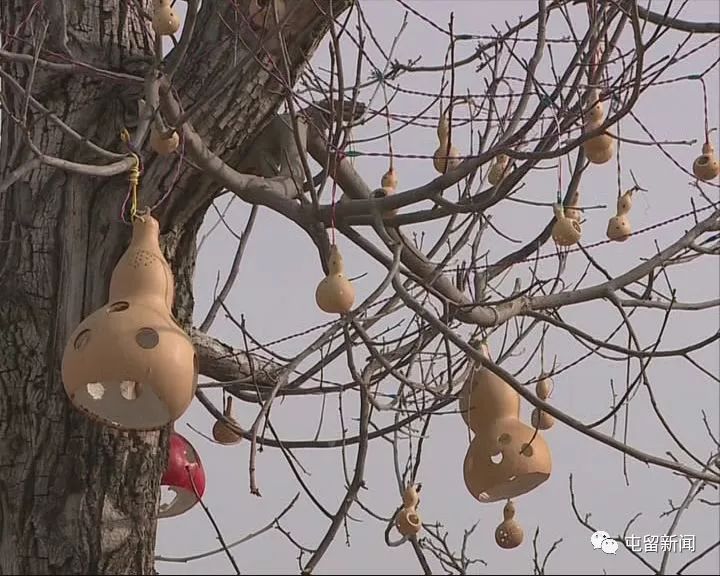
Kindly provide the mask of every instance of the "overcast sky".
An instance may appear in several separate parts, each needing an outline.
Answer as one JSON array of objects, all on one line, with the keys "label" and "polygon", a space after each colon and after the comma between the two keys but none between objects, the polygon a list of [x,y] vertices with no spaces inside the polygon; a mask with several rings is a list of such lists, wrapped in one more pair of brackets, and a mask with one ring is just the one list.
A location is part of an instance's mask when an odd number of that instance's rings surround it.
[{"label": "overcast sky", "polygon": [[[449,533],[448,544],[458,551],[464,530],[479,522],[468,546],[468,555],[488,563],[471,566],[470,573],[531,573],[534,529],[540,526],[539,549],[542,557],[556,540],[563,539],[547,566],[548,573],[648,573],[622,546],[613,556],[591,548],[590,533],[577,522],[570,506],[568,477],[573,474],[578,508],[598,528],[617,536],[636,513],[642,514],[628,533],[639,536],[664,534],[672,519],[659,515],[686,496],[688,482],[663,469],[627,459],[628,487],[623,477],[623,455],[559,423],[544,435],[553,453],[553,476],[538,489],[515,500],[526,541],[510,552],[497,547],[492,533],[502,518],[503,503],[479,504],[465,489],[462,473],[468,438],[459,414],[444,414],[432,420],[418,479],[423,485],[420,511],[424,522],[441,522]],[[268,342],[331,320],[315,307],[314,289],[322,274],[314,246],[299,228],[261,209],[236,285],[226,303],[238,318],[244,313],[249,331],[261,342]],[[232,447],[215,446],[187,427],[188,423],[209,435],[213,420],[196,401],[176,426],[199,450],[208,476],[205,500],[228,541],[236,540],[270,522],[300,490],[282,454],[269,448],[257,456],[257,476],[262,499],[248,493],[248,442]],[[702,422],[701,409],[717,435],[720,400],[718,384],[687,362],[675,358],[654,361],[647,372],[660,409],[683,443],[704,459],[713,447]],[[631,169],[647,193],[637,193],[631,217],[636,230],[688,211],[691,197],[703,203],[686,176],[654,147],[622,145],[622,186],[629,187]],[[348,547],[342,530],[315,573],[421,573],[410,544],[390,549],[383,541],[384,526],[354,505]],[[635,110],[638,117],[660,140],[699,140],[695,146],[669,145],[670,152],[689,169],[703,138],[702,93],[698,81],[661,86],[644,93]],[[590,422],[605,414],[612,403],[610,380],[622,391],[627,364],[595,357],[557,376],[551,401],[581,421]],[[488,34],[538,7],[534,1],[430,0],[409,3],[437,24],[445,27],[453,10],[456,33]],[[160,521],[156,553],[175,557],[201,553],[217,547],[215,532],[199,506],[182,516]],[[674,242],[693,222],[686,218],[618,244],[604,245],[591,253],[613,275],[637,265],[641,259]],[[232,550],[243,573],[297,573],[297,551],[280,532],[272,530]],[[400,502],[390,443],[377,439],[370,444],[363,503],[379,514],[390,515]],[[201,247],[195,282],[196,319],[199,325],[211,301],[218,271],[227,272],[237,241],[220,225]],[[586,244],[602,239],[618,193],[616,162],[605,165],[590,168],[581,183],[583,205],[607,204],[608,208],[590,212],[582,233]],[[340,451],[316,448],[295,453],[310,474],[303,477],[323,505],[334,514],[345,491]],[[627,439],[633,446],[662,457],[669,450],[684,462],[689,462],[664,431],[650,407],[647,391],[641,389],[631,404]],[[317,430],[322,399],[293,397],[273,407],[273,422],[282,438],[312,438]],[[718,297],[719,283],[717,263],[707,258],[699,265],[675,266],[667,271],[681,301],[694,302]],[[446,38],[411,13],[395,52],[400,62],[422,56],[424,63],[442,63]],[[508,238],[525,241],[534,237],[550,218],[547,208],[505,202],[493,210],[494,223]],[[674,313],[660,348],[677,348],[708,336],[718,329],[718,311]],[[330,522],[304,495],[281,523],[304,546],[315,549]],[[695,536],[698,553],[720,538],[718,509],[695,503],[683,517],[675,533]],[[368,22],[387,52],[401,25],[404,8],[393,0],[366,0],[362,3]],[[564,310],[564,317],[586,331],[603,339],[618,323],[617,313],[609,304],[593,303]],[[381,268],[339,237],[349,276],[365,275],[355,283],[359,301],[370,293],[382,276]],[[397,154],[431,154],[437,145],[434,128],[403,129],[392,141]],[[159,574],[234,573],[224,554],[218,554],[190,563],[158,562]],[[416,187],[435,177],[430,160],[397,159],[400,190]],[[520,197],[549,203],[556,196],[556,170],[533,171]],[[583,351],[567,334],[551,330],[545,344],[546,362],[570,363]],[[642,309],[633,316],[642,345],[654,342],[663,312]],[[674,67],[668,78],[695,73],[709,65],[718,53],[712,47]],[[354,167],[374,187],[387,167],[387,158],[358,157]],[[471,64],[456,72],[457,93],[482,93],[484,80]],[[716,0],[690,0],[683,14],[687,20],[718,20]],[[429,105],[426,97],[400,93],[391,104],[391,112],[411,114]],[[398,81],[404,87],[427,92],[439,91],[439,75],[408,75]],[[491,231],[482,240],[492,262],[518,246]],[[339,438],[337,397],[329,397],[320,438]],[[707,78],[711,126],[718,126],[718,67]],[[241,332],[220,315],[212,333],[242,348]],[[587,260],[579,253],[570,256],[565,278],[570,285],[581,277]],[[228,221],[240,232],[250,210],[237,199],[228,211]],[[715,375],[719,371],[717,345],[693,357]],[[677,46],[684,35],[671,32],[653,49],[651,61]],[[299,352],[316,334],[278,344],[277,351],[287,356]],[[720,563],[718,548],[687,573],[712,573]],[[249,427],[258,407],[237,402],[239,422]],[[518,370],[531,351],[533,339],[503,366]],[[357,139],[384,133],[383,120],[354,131]],[[424,225],[407,228],[407,234],[425,232],[427,247],[442,228]],[[647,139],[638,125],[629,119],[620,126],[627,138]],[[355,51],[345,42],[346,78],[354,78]],[[347,368],[342,363],[327,370],[326,378],[347,382]],[[559,17],[554,17],[547,35],[553,39],[568,34]],[[517,266],[503,285],[506,290],[519,276],[527,286],[527,266]],[[692,556],[686,552],[672,556],[668,572],[673,573]],[[359,151],[387,151],[383,140],[355,146]],[[324,42],[312,64],[326,68],[329,53]],[[456,145],[468,153],[467,128],[458,128]],[[349,395],[343,399],[345,414],[357,415],[357,402]],[[535,359],[519,378],[526,380],[538,375],[539,365]],[[469,54],[475,42],[460,43],[457,58]],[[551,276],[556,261],[548,258],[540,272]],[[553,43],[554,55],[560,63],[566,45]],[[658,566],[661,554],[648,551],[647,560]],[[201,237],[217,219],[211,210]],[[527,57],[532,43],[521,43],[519,53]],[[349,434],[355,434],[358,420],[348,418]],[[355,356],[361,367],[368,352],[360,349]],[[523,401],[522,416],[527,423],[531,407]],[[717,490],[706,489],[704,497],[717,501]],[[708,195],[717,201],[717,187],[704,187]],[[347,450],[351,475],[356,451]],[[617,436],[622,439],[624,415],[621,411]],[[367,46],[374,61],[381,62],[377,49]],[[592,273],[585,282],[592,284],[603,279]],[[612,434],[612,420],[599,429]],[[551,78],[544,63],[541,80]],[[382,91],[372,105],[382,107]],[[638,369],[636,361],[630,367],[633,379]],[[218,201],[220,208],[228,203],[227,195]],[[501,335],[490,343],[499,348]],[[582,8],[573,11],[584,21]],[[554,250],[548,243],[541,254]],[[625,335],[613,341],[624,345]],[[659,12],[664,3],[652,2]]]}]

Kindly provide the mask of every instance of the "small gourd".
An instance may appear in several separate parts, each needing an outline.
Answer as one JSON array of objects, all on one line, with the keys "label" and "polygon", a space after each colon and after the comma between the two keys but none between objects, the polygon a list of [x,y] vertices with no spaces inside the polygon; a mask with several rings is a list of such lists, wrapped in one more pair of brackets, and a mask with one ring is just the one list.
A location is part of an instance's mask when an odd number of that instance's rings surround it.
[{"label": "small gourd", "polygon": [[419,498],[416,486],[411,484],[406,489],[403,494],[403,508],[397,513],[395,521],[396,526],[401,535],[405,537],[414,536],[421,530],[422,526],[421,518],[416,509],[419,502]]},{"label": "small gourd", "polygon": [[[391,166],[381,179],[381,188],[374,191],[373,196],[377,199],[383,199],[396,192],[399,181],[395,169]],[[385,216],[391,217],[397,215],[397,210],[395,209],[384,211]]]},{"label": "small gourd", "polygon": [[488,181],[491,185],[496,186],[503,180],[508,173],[509,163],[510,160],[508,156],[504,154],[499,154],[496,158],[488,174]]},{"label": "small gourd", "polygon": [[604,107],[602,102],[600,99],[600,91],[594,87],[588,93],[587,103],[590,106],[586,113],[586,123],[601,123],[604,117]]},{"label": "small gourd", "polygon": [[320,309],[327,313],[344,314],[351,310],[355,299],[355,293],[354,288],[344,273],[344,265],[342,256],[334,243],[330,248],[330,252],[328,262],[328,274],[318,285],[316,289],[316,302]]},{"label": "small gourd", "polygon": [[[609,161],[612,157],[614,153],[614,141],[611,136],[604,132],[599,135],[589,139],[583,143],[583,148],[586,156],[591,163],[598,164],[603,164]],[[602,120],[595,122],[591,121],[586,124],[586,132],[594,130],[602,124]]]},{"label": "small gourd", "polygon": [[177,132],[173,131],[169,137],[163,137],[163,134],[153,126],[151,129],[150,140],[150,146],[159,155],[164,156],[172,154],[179,146],[179,137]]},{"label": "small gourd", "polygon": [[504,521],[496,528],[495,535],[495,539],[498,546],[504,549],[510,549],[518,547],[523,541],[524,534],[521,526],[515,518],[515,507],[512,501],[508,500],[507,504],[504,506],[503,513]]},{"label": "small gourd", "polygon": [[579,191],[575,191],[572,195],[570,201],[566,207],[564,212],[566,217],[579,223],[582,217],[582,209],[577,208],[579,201]]},{"label": "small gourd", "polygon": [[446,171],[455,169],[460,163],[460,151],[454,146],[449,144],[449,124],[445,114],[442,114],[438,123],[437,132],[439,142],[439,146],[435,151],[433,157],[433,165],[436,171],[445,175]]},{"label": "small gourd", "polygon": [[154,9],[152,21],[152,25],[154,30],[157,35],[173,35],[180,29],[180,18],[171,5],[170,0],[154,0]]},{"label": "small gourd", "polygon": [[[531,414],[531,423],[533,427],[542,430],[546,430],[552,427],[555,421],[554,417],[550,414],[536,407]],[[545,374],[542,374],[536,385],[535,389],[537,397],[544,401],[548,398],[551,392],[553,385],[552,379]]]},{"label": "small gourd", "polygon": [[618,198],[617,204],[616,215],[609,219],[606,233],[608,238],[613,241],[623,242],[628,239],[632,233],[632,229],[628,215],[632,205],[632,188]]},{"label": "small gourd", "polygon": [[720,164],[715,154],[714,148],[706,137],[706,141],[703,145],[702,150],[702,155],[696,158],[693,164],[693,174],[699,179],[705,181],[710,181],[717,177],[720,172]]},{"label": "small gourd", "polygon": [[[239,443],[243,437],[234,431],[221,420],[217,420],[214,425],[212,431],[213,438],[219,443],[225,445],[231,445]],[[226,400],[225,407],[223,413],[225,417],[237,426],[239,426],[234,418],[232,414],[232,397],[228,396]]]},{"label": "small gourd", "polygon": [[577,243],[581,236],[581,226],[576,220],[568,218],[565,214],[563,207],[559,204],[555,204],[553,208],[555,215],[556,221],[553,226],[552,231],[552,236],[555,242],[559,246],[568,247]]}]

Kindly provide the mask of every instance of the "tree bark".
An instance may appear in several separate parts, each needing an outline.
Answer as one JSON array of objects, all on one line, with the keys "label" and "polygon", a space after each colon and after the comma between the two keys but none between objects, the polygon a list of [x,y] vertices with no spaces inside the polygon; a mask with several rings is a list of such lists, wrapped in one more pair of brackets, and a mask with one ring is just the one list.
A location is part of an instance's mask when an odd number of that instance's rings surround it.
[{"label": "tree bark", "polygon": [[[153,570],[159,484],[165,461],[165,433],[126,433],[103,428],[72,409],[63,389],[59,367],[66,338],[83,317],[105,302],[110,273],[129,240],[130,227],[119,220],[120,208],[127,191],[127,176],[99,179],[45,167],[32,170],[0,194],[0,574],[151,574]],[[0,14],[4,30],[15,31],[3,47],[11,52],[33,54],[33,31],[36,37],[44,21],[49,24],[42,59],[64,54],[100,68],[144,76],[152,62],[152,31],[136,7],[150,2],[55,0],[39,4],[18,0],[3,0]],[[140,204],[153,204],[176,181],[169,197],[155,213],[161,223],[164,250],[176,276],[176,317],[189,330],[192,320],[195,237],[207,207],[220,189],[216,183],[178,158],[160,158],[145,151]],[[117,135],[123,126],[133,132],[142,85],[122,85],[85,73],[71,75],[44,67],[0,60],[4,70],[26,87],[31,76],[33,96],[68,125],[105,149],[123,152]],[[283,69],[277,47],[270,46],[262,55],[249,58],[231,75],[224,74],[222,94],[205,111],[192,118],[193,126],[211,148],[233,167],[238,164],[259,132],[281,103],[284,89],[276,71]],[[249,53],[255,41],[246,23],[231,31],[222,22],[235,22],[232,3],[203,2],[189,50],[173,81],[185,109],[200,101],[232,61]],[[315,0],[298,0],[284,31],[290,57],[290,86],[328,28],[327,17],[317,11]],[[78,162],[103,163],[79,141],[67,135],[49,117],[28,106],[27,135],[45,154]],[[17,168],[34,159],[23,129],[3,110],[0,138],[0,183]],[[4,81],[2,93],[9,110],[22,122],[25,98]],[[348,2],[336,0],[333,11],[337,16]],[[236,32],[242,41],[238,49],[232,39]],[[28,20],[28,9],[39,13]]]}]

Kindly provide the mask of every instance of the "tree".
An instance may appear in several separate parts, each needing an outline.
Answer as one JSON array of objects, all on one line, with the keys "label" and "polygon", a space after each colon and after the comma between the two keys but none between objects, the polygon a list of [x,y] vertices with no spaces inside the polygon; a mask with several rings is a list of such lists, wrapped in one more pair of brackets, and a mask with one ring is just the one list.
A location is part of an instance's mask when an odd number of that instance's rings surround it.
[{"label": "tree", "polygon": [[[691,482],[682,506],[672,506],[678,519],[705,487],[718,488],[716,389],[693,403],[692,419],[699,423],[678,432],[674,415],[661,411],[653,394],[662,372],[650,372],[649,364],[686,361],[696,377],[718,382],[712,354],[719,334],[699,335],[688,329],[673,346],[665,345],[667,327],[680,314],[717,314],[717,286],[711,282],[701,297],[688,302],[676,288],[679,267],[690,278],[720,253],[717,178],[699,180],[674,147],[712,144],[709,117],[717,100],[718,62],[707,55],[720,36],[718,21],[692,19],[671,1],[665,11],[650,10],[633,1],[540,1],[522,5],[522,17],[487,36],[472,35],[451,18],[448,25],[422,16],[421,8],[401,2],[408,16],[423,21],[447,46],[444,62],[430,66],[393,55],[404,27],[389,47],[387,38],[376,38],[360,3],[347,0],[185,2],[182,27],[169,49],[155,36],[150,1],[114,1],[102,5],[84,0],[28,3],[2,0],[2,140],[0,141],[0,570],[3,574],[153,574],[160,480],[167,461],[168,432],[120,432],[92,422],[72,408],[61,385],[60,362],[69,335],[82,318],[107,301],[107,283],[118,258],[126,250],[128,178],[137,153],[142,161],[140,200],[161,221],[162,247],[176,279],[175,318],[192,335],[202,374],[213,382],[197,389],[197,399],[212,415],[249,440],[249,490],[261,492],[255,475],[257,449],[267,446],[290,464],[304,496],[328,514],[316,543],[300,546],[300,566],[311,573],[348,521],[362,510],[387,525],[386,542],[397,540],[391,525],[399,509],[404,486],[421,481],[425,439],[442,412],[457,411],[457,399],[472,367],[497,375],[528,403],[563,425],[653,468],[655,474],[673,472]],[[367,272],[373,283],[354,280],[359,295],[352,312],[324,324],[308,346],[284,356],[258,343],[226,303],[259,208],[302,231],[328,273],[328,260],[335,241],[348,259],[347,275]],[[690,185],[622,246],[632,246],[639,231],[652,233],[658,249],[646,245],[621,267],[595,257],[605,220],[587,242],[600,208],[615,209],[615,196],[598,207],[584,201],[593,180],[618,176],[617,199],[647,195],[641,170],[629,170],[633,149],[652,150],[655,160],[669,158]],[[206,320],[194,327],[194,281],[199,229],[225,192],[254,207]],[[625,391],[613,390],[611,409],[590,411],[542,398],[531,391],[542,372],[558,380],[585,357],[612,387],[615,361],[623,361]],[[683,114],[695,140],[670,141],[668,134],[656,135],[636,115],[654,88],[682,82],[692,85],[705,109],[694,105]],[[337,447],[347,468],[344,495],[336,505],[321,504],[305,484],[296,451],[308,447]],[[342,439],[322,440],[283,437],[280,402],[312,401],[314,408],[347,397],[341,405]],[[371,511],[362,502],[366,461],[374,446],[390,440],[395,454],[398,510]],[[442,528],[430,524],[408,540],[425,573],[431,565],[463,574],[474,560],[465,552],[470,530],[454,552]],[[439,173],[407,190],[402,149],[394,150],[402,130],[434,135],[439,124],[448,124],[434,160]],[[626,438],[629,407],[648,393],[655,420],[651,424],[671,437],[671,456],[633,446]],[[256,417],[233,424],[205,391],[215,385],[246,404]],[[389,142],[380,154],[392,172],[377,188],[360,168],[372,140]],[[393,104],[404,93],[429,93],[431,104],[411,114],[397,114]],[[240,335],[232,345],[211,334],[211,326],[221,311],[236,324]],[[170,155],[156,154],[148,136],[180,134],[180,147]],[[329,61],[326,70],[308,65],[321,41],[328,35]],[[618,318],[591,323],[578,310],[590,304]],[[624,412],[626,436],[617,439],[613,429],[599,427]],[[346,384],[323,383],[324,372],[343,364]],[[707,435],[688,444],[688,436],[698,434],[701,408],[708,410]],[[583,219],[580,242],[557,235],[563,224],[568,235],[581,228],[566,217]],[[483,87],[469,95],[459,77],[473,66],[473,85]],[[419,229],[436,240],[430,249],[412,235]],[[521,197],[530,182],[552,192]],[[482,355],[471,339],[488,339],[491,355]],[[533,226],[514,227],[503,214],[526,218]],[[366,125],[376,137],[355,137]]]}]

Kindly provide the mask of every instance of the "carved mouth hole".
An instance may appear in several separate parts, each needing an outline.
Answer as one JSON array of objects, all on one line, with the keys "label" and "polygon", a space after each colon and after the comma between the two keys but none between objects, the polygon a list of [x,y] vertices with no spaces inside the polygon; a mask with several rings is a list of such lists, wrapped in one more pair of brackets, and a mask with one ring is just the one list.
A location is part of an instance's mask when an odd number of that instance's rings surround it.
[{"label": "carved mouth hole", "polygon": [[127,380],[120,383],[120,392],[122,397],[127,400],[132,401],[137,399],[142,393],[142,384],[134,381]]},{"label": "carved mouth hole", "polygon": [[94,400],[98,401],[102,399],[105,393],[105,389],[104,384],[97,382],[86,384],[86,389],[89,396]]},{"label": "carved mouth hole", "polygon": [[501,451],[497,453],[490,456],[491,461],[495,464],[500,464],[503,459],[503,455]]}]

